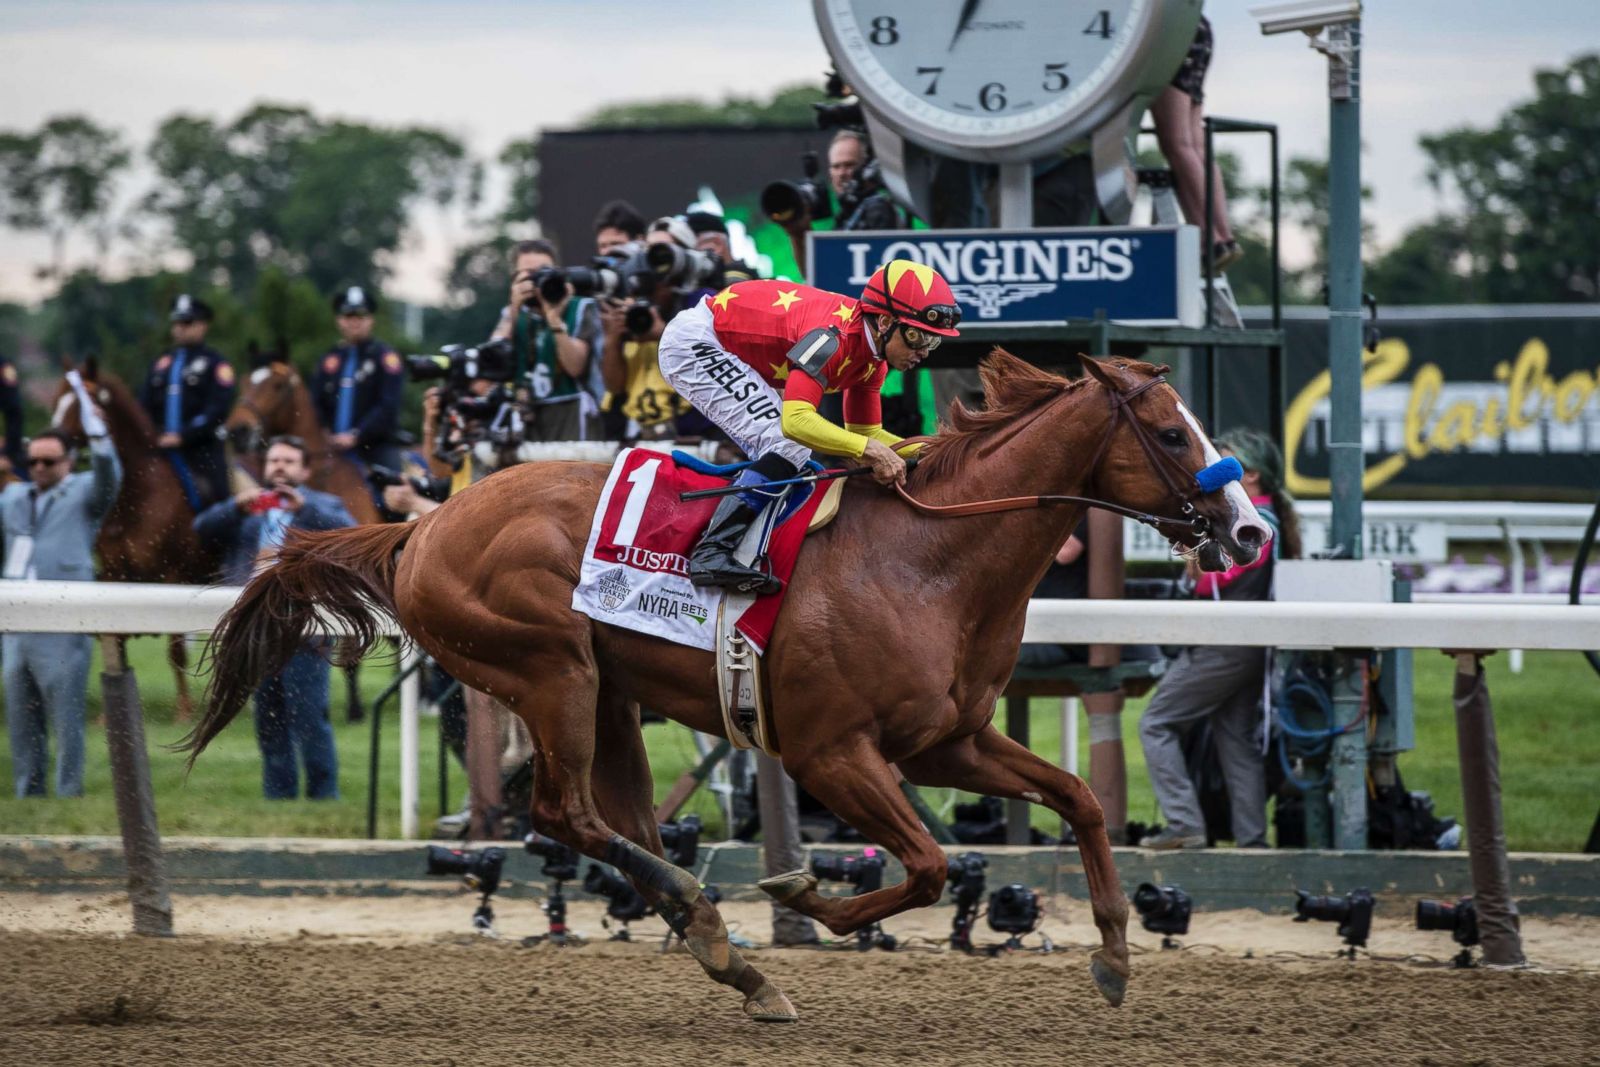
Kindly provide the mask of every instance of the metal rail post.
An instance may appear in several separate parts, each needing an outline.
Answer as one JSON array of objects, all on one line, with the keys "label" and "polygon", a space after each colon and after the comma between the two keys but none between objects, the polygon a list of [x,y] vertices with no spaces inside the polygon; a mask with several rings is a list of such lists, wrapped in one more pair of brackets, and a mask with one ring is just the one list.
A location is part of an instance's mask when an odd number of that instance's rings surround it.
[{"label": "metal rail post", "polygon": [[1498,768],[1499,756],[1491,703],[1484,676],[1481,652],[1457,652],[1453,695],[1457,729],[1459,762],[1476,910],[1484,960],[1491,965],[1512,966],[1525,964],[1516,909],[1511,893]]}]

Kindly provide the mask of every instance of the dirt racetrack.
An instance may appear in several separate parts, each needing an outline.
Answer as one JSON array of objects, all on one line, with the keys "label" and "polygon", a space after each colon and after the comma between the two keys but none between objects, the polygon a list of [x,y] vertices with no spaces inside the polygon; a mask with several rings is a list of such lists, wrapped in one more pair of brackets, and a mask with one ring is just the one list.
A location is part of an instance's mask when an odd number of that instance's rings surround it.
[{"label": "dirt racetrack", "polygon": [[[181,936],[163,941],[126,938],[126,900],[11,893],[0,895],[0,1059],[14,1064],[371,1064],[486,1065],[520,1063],[753,1065],[770,1063],[1063,1064],[1305,1064],[1309,1065],[1600,1064],[1600,922],[1581,920],[1528,923],[1529,954],[1546,968],[1519,972],[1453,971],[1406,954],[1453,952],[1447,935],[1418,933],[1393,920],[1376,925],[1372,959],[1333,960],[1334,932],[1255,913],[1197,914],[1187,950],[1163,953],[1139,930],[1129,1000],[1120,1010],[1104,1006],[1088,979],[1083,905],[1066,905],[1074,921],[1046,921],[1058,952],[974,958],[934,949],[952,914],[937,908],[887,924],[908,943],[902,952],[755,949],[747,956],[785,988],[803,1015],[799,1024],[773,1028],[744,1020],[737,995],[708,981],[686,954],[659,952],[659,921],[639,923],[637,942],[524,948],[515,938],[541,928],[534,903],[508,899],[497,904],[504,941],[461,934],[472,907],[469,898],[175,898]],[[724,913],[748,936],[766,936],[764,905],[734,903]],[[573,928],[603,937],[597,905],[581,899],[572,905]],[[979,942],[1000,939],[980,925]]]}]

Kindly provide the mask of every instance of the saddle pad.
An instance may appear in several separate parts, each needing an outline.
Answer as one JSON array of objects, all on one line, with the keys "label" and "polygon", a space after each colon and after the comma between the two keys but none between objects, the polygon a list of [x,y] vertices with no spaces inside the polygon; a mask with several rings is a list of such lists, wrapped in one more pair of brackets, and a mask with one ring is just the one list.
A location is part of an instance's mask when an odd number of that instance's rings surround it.
[{"label": "saddle pad", "polygon": [[[628,449],[618,455],[597,504],[571,606],[595,620],[708,651],[715,648],[715,620],[724,591],[692,585],[688,578],[688,556],[717,507],[717,498],[680,502],[679,493],[727,485],[726,479],[702,474],[677,463],[670,457],[646,449]],[[824,494],[814,491],[797,507],[790,507],[768,542],[767,555],[774,574],[788,583],[808,526]],[[784,591],[760,598],[742,614],[736,626],[758,652],[764,651],[784,596]]]}]

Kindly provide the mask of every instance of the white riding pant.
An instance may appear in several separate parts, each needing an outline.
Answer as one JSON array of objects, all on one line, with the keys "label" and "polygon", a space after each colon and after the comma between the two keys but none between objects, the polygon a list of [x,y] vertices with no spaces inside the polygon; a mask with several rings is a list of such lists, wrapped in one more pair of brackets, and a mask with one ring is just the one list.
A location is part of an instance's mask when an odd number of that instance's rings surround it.
[{"label": "white riding pant", "polygon": [[784,436],[781,425],[782,399],[779,393],[751,367],[723,347],[715,332],[711,307],[705,301],[678,314],[667,325],[659,343],[659,364],[662,375],[677,393],[724,431],[754,461],[774,451],[799,468],[811,458],[810,449]]}]

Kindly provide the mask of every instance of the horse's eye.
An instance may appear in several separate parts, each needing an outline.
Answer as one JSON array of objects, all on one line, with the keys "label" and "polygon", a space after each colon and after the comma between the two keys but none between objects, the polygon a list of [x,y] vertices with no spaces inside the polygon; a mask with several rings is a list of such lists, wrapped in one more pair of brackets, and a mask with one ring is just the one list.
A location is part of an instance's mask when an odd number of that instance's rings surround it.
[{"label": "horse's eye", "polygon": [[1183,447],[1186,443],[1186,437],[1183,431],[1175,428],[1161,430],[1159,436],[1164,445],[1175,448]]}]

